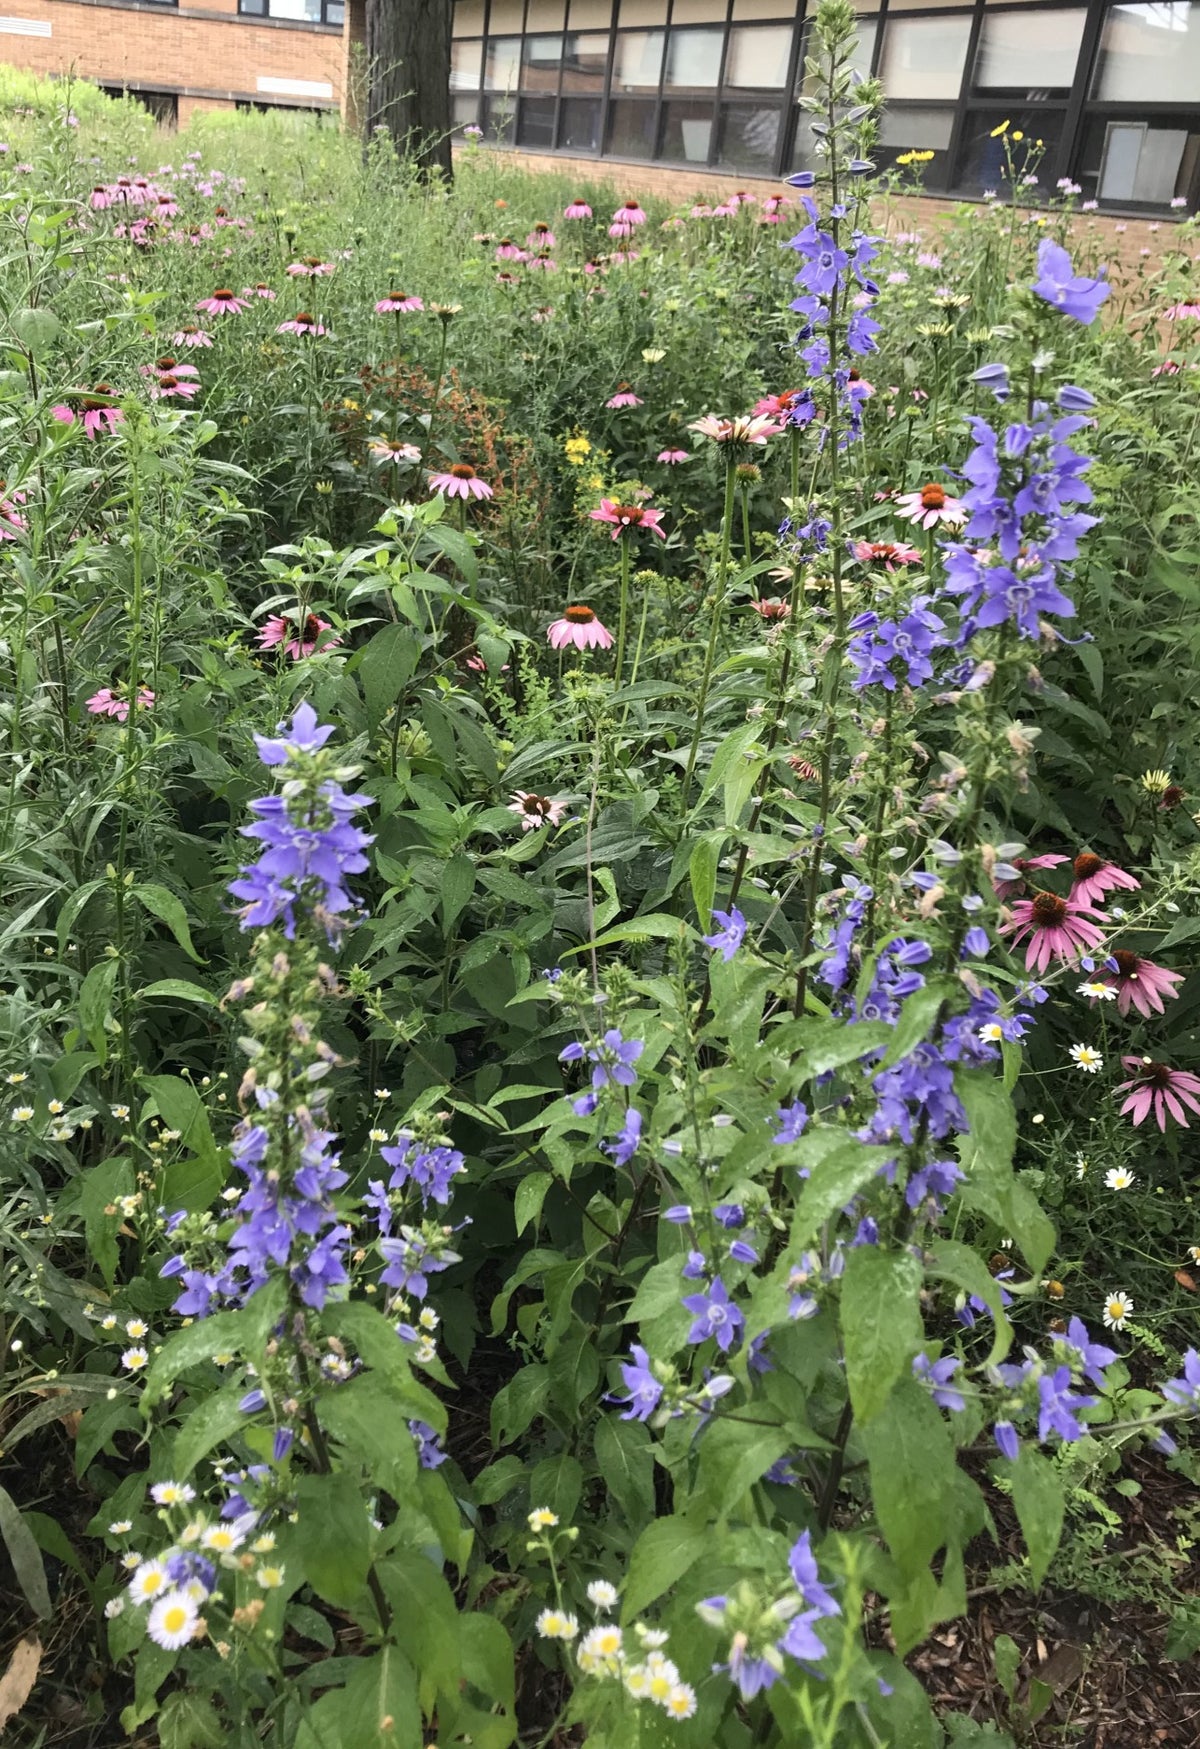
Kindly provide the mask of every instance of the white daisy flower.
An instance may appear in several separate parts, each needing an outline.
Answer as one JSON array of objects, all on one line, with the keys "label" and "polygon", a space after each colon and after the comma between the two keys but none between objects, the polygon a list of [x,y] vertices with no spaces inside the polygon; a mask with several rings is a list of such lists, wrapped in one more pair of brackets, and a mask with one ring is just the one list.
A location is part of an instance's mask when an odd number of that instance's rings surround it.
[{"label": "white daisy flower", "polygon": [[62,1113],[65,1108],[63,1101],[56,1099],[51,1099],[48,1103],[47,1110],[52,1115],[58,1115]]},{"label": "white daisy flower", "polygon": [[670,1692],[662,1704],[669,1716],[678,1719],[689,1719],[695,1715],[697,1708],[697,1701],[694,1689],[690,1685],[679,1683]]},{"label": "white daisy flower", "polygon": [[1117,1330],[1123,1329],[1129,1316],[1134,1308],[1134,1301],[1120,1289],[1107,1295],[1104,1304],[1103,1323],[1106,1328]]},{"label": "white daisy flower", "polygon": [[113,1619],[122,1614],[125,1606],[125,1599],[118,1594],[108,1600],[104,1608],[105,1619]]},{"label": "white daisy flower", "polygon": [[1000,1043],[1003,1039],[1003,1031],[999,1023],[993,1021],[984,1024],[978,1030],[978,1035],[983,1042],[992,1043]]},{"label": "white daisy flower", "polygon": [[121,1359],[122,1365],[128,1370],[135,1372],[142,1370],[148,1363],[149,1357],[148,1352],[143,1346],[133,1346],[122,1352]]},{"label": "white daisy flower", "polygon": [[14,1108],[11,1114],[12,1122],[23,1123],[30,1121],[34,1115],[34,1108],[23,1105]]},{"label": "white daisy flower", "polygon": [[[130,1583],[129,1592],[135,1602],[140,1603],[150,1602],[166,1594],[170,1589],[170,1583],[165,1564],[157,1559],[139,1564]],[[123,1563],[128,1563],[130,1556],[126,1556]]]},{"label": "white daisy flower", "polygon": [[150,1492],[155,1504],[168,1507],[192,1502],[195,1498],[195,1491],[189,1484],[170,1481],[165,1481],[152,1486]]},{"label": "white daisy flower", "polygon": [[530,1530],[535,1531],[556,1527],[559,1523],[558,1515],[547,1508],[537,1508],[530,1513],[527,1520]]},{"label": "white daisy flower", "polygon": [[1076,1065],[1085,1072],[1094,1074],[1103,1066],[1103,1056],[1088,1045],[1076,1044],[1070,1047],[1069,1054]]},{"label": "white daisy flower", "polygon": [[134,1318],[126,1321],[125,1330],[128,1337],[133,1340],[142,1340],[148,1333],[148,1327],[144,1321],[139,1318]]},{"label": "white daisy flower", "polygon": [[1095,980],[1090,980],[1077,987],[1077,993],[1086,998],[1093,1000],[1107,1001],[1116,1000],[1118,993],[1116,988],[1111,984]]},{"label": "white daisy flower", "polygon": [[264,1590],[280,1588],[283,1584],[285,1571],[284,1567],[272,1565],[264,1565],[257,1570],[255,1576],[257,1584]]},{"label": "white daisy flower", "polygon": [[667,1631],[647,1627],[643,1624],[637,1623],[634,1628],[643,1646],[649,1649],[659,1649],[667,1644],[669,1637]]},{"label": "white daisy flower", "polygon": [[1089,1169],[1089,1164],[1085,1155],[1080,1152],[1076,1154],[1075,1163],[1075,1175],[1078,1180],[1083,1180],[1086,1176]]},{"label": "white daisy flower", "polygon": [[130,1108],[126,1105],[115,1105],[110,1108],[112,1116],[119,1121],[123,1122],[128,1120],[130,1116]]},{"label": "white daisy flower", "polygon": [[568,1641],[574,1640],[578,1633],[578,1620],[573,1614],[555,1609],[545,1609],[536,1617],[535,1628],[540,1637]]},{"label": "white daisy flower", "polygon": [[121,1559],[121,1564],[124,1570],[134,1572],[142,1563],[142,1555],[136,1551],[128,1551]]},{"label": "white daisy flower", "polygon": [[6,1077],[6,1081],[9,1086],[17,1086],[23,1084],[28,1078],[27,1072],[11,1072]]},{"label": "white daisy flower", "polygon": [[379,1144],[388,1141],[388,1133],[385,1129],[379,1128],[372,1128],[368,1133],[368,1139],[373,1143]]},{"label": "white daisy flower", "polygon": [[204,1549],[221,1554],[231,1553],[240,1547],[244,1539],[233,1527],[227,1524],[210,1525],[200,1536],[200,1544]]},{"label": "white daisy flower", "polygon": [[391,1095],[391,1090],[384,1088],[378,1088],[374,1090],[374,1096],[376,1100],[381,1102],[390,1099]]},{"label": "white daisy flower", "polygon": [[1200,1264],[1200,1245],[1188,1247],[1187,1254],[1192,1262]]},{"label": "white daisy flower", "polygon": [[590,1629],[580,1642],[577,1655],[581,1668],[590,1669],[590,1673],[601,1673],[606,1670],[616,1675],[622,1650],[623,1638],[621,1629],[614,1624],[603,1624]]},{"label": "white daisy flower", "polygon": [[1104,1181],[1107,1188],[1118,1191],[1130,1188],[1136,1181],[1136,1175],[1125,1168],[1112,1168],[1106,1172]]},{"label": "white daisy flower", "polygon": [[586,1590],[587,1597],[594,1607],[603,1611],[610,1610],[616,1606],[618,1599],[618,1593],[616,1587],[606,1580],[597,1580],[589,1583]]},{"label": "white daisy flower", "polygon": [[173,1590],[156,1602],[150,1613],[147,1623],[147,1632],[150,1638],[165,1649],[173,1650],[181,1648],[191,1640],[199,1618],[196,1602],[183,1591]]},{"label": "white daisy flower", "polygon": [[271,1552],[275,1547],[276,1539],[273,1533],[264,1533],[255,1539],[250,1545],[252,1552],[259,1555]]},{"label": "white daisy flower", "polygon": [[115,1521],[109,1524],[108,1529],[108,1533],[112,1535],[123,1535],[128,1533],[132,1528],[132,1522],[124,1519]]}]

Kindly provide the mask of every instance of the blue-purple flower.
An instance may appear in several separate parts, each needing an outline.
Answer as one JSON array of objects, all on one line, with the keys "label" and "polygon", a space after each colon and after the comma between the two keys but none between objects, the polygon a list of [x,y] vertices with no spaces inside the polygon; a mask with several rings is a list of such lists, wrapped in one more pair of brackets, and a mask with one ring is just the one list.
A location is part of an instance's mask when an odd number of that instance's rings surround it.
[{"label": "blue-purple flower", "polygon": [[704,944],[715,951],[720,951],[722,958],[726,963],[732,959],[741,945],[747,930],[747,919],[735,906],[730,912],[713,909],[712,920],[721,926],[718,931],[703,938]]},{"label": "blue-purple flower", "polygon": [[1091,325],[1101,306],[1110,294],[1110,287],[1103,276],[1093,279],[1074,275],[1070,256],[1064,248],[1052,238],[1043,238],[1039,245],[1037,259],[1037,277],[1032,288],[1035,294],[1053,307],[1082,324]]},{"label": "blue-purple flower", "polygon": [[682,1306],[693,1315],[694,1321],[686,1339],[691,1344],[697,1344],[714,1337],[720,1350],[725,1353],[739,1340],[744,1324],[743,1313],[730,1299],[722,1280],[718,1277],[705,1292],[683,1297]]}]

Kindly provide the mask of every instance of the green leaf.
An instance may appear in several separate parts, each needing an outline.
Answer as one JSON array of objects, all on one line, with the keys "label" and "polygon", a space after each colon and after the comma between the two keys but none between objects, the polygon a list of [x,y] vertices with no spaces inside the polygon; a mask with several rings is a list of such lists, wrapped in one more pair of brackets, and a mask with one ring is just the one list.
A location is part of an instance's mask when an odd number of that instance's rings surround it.
[{"label": "green leaf", "polygon": [[400,696],[416,668],[420,657],[420,641],[411,629],[402,625],[394,624],[385,627],[373,636],[363,652],[358,668],[369,720],[373,728],[377,728],[389,710]]},{"label": "green leaf", "polygon": [[968,1293],[982,1299],[988,1306],[993,1318],[993,1344],[986,1363],[993,1366],[1003,1360],[1011,1345],[1012,1327],[1003,1306],[1000,1286],[991,1275],[979,1255],[969,1246],[951,1240],[936,1240],[928,1246],[926,1268],[928,1274],[951,1281]]},{"label": "green leaf", "polygon": [[84,979],[79,991],[78,1006],[80,1025],[101,1063],[107,1062],[108,1054],[107,1022],[110,1017],[111,1004],[119,966],[115,959],[104,959],[91,967]]},{"label": "green leaf", "polygon": [[132,890],[133,895],[151,915],[166,924],[182,949],[197,963],[204,963],[195,949],[191,938],[186,909],[180,899],[166,888],[157,883],[136,883]]},{"label": "green leaf", "polygon": [[0,1487],[0,1533],[6,1546],[17,1581],[31,1609],[42,1619],[50,1618],[52,1610],[41,1553],[33,1535],[12,1498],[4,1489]]},{"label": "green leaf", "polygon": [[405,1647],[419,1674],[423,1690],[427,1683],[448,1694],[456,1693],[461,1676],[458,1611],[454,1595],[442,1574],[427,1555],[414,1551],[390,1555],[378,1565],[378,1576],[398,1623],[403,1624]]},{"label": "green leaf", "polygon": [[999,1080],[984,1071],[961,1071],[955,1075],[955,1089],[969,1120],[969,1132],[958,1144],[966,1180],[959,1186],[959,1196],[964,1205],[982,1210],[1017,1241],[1032,1273],[1040,1276],[1055,1246],[1055,1230],[1031,1191],[1014,1173],[1012,1163],[1016,1137],[1016,1120],[1012,1102]]},{"label": "green leaf", "polygon": [[639,1526],[654,1516],[655,1508],[653,1443],[647,1430],[641,1422],[624,1420],[610,1413],[602,1416],[596,1424],[594,1450],[601,1478],[631,1526]]},{"label": "green leaf", "polygon": [[396,1335],[393,1324],[373,1307],[363,1302],[328,1303],[321,1317],[326,1332],[344,1340],[356,1351],[366,1365],[387,1381],[392,1401],[392,1417],[399,1408],[405,1416],[426,1421],[438,1432],[444,1432],[447,1424],[447,1411],[436,1395],[413,1377],[404,1351],[404,1344]]},{"label": "green leaf", "polygon": [[864,1245],[849,1251],[842,1287],[841,1311],[847,1380],[855,1415],[860,1423],[868,1423],[883,1407],[896,1380],[906,1371],[924,1338],[918,1298],[922,1275],[920,1263],[908,1252],[892,1253]]},{"label": "green leaf", "polygon": [[942,1416],[927,1392],[912,1379],[901,1382],[892,1392],[880,1413],[862,1430],[877,1521],[900,1572],[907,1581],[928,1564],[937,1550],[949,1540],[956,1526],[946,1518],[953,1513],[956,1467],[953,1440]]},{"label": "green leaf", "polygon": [[9,317],[9,324],[21,345],[29,355],[35,358],[41,357],[50,349],[60,332],[61,324],[58,318],[51,310],[44,308],[23,307],[12,312]]},{"label": "green leaf", "polygon": [[553,1181],[553,1174],[542,1171],[535,1171],[527,1174],[518,1184],[514,1200],[514,1217],[516,1233],[519,1238],[527,1225],[538,1220],[547,1193]]},{"label": "green leaf", "polygon": [[270,1330],[283,1314],[287,1288],[283,1277],[277,1277],[253,1295],[247,1305],[239,1310],[221,1312],[174,1333],[155,1356],[146,1377],[143,1398],[147,1405],[161,1398],[181,1373],[226,1348],[252,1359],[258,1358]]},{"label": "green leaf", "polygon": [[119,1211],[108,1213],[118,1197],[130,1194],[134,1188],[133,1165],[128,1159],[116,1156],[100,1162],[81,1176],[80,1207],[84,1217],[86,1243],[89,1254],[102,1273],[108,1286],[112,1287],[119,1259],[116,1232],[123,1219]]},{"label": "green leaf", "polygon": [[475,866],[471,858],[460,853],[451,857],[442,867],[440,886],[440,903],[442,916],[443,929],[448,936],[472,895],[475,884]]},{"label": "green leaf", "polygon": [[810,1175],[802,1189],[793,1221],[791,1243],[799,1246],[808,1243],[830,1216],[847,1205],[860,1190],[874,1178],[881,1166],[895,1151],[846,1141],[809,1168]]},{"label": "green leaf", "polygon": [[629,1624],[684,1576],[712,1547],[711,1532],[705,1523],[692,1523],[679,1515],[650,1523],[639,1537],[630,1557],[628,1575],[622,1596],[622,1622]]},{"label": "green leaf", "polygon": [[651,1320],[678,1306],[683,1288],[682,1280],[683,1256],[678,1255],[652,1265],[643,1277],[632,1301],[625,1313],[626,1320],[631,1323]]},{"label": "green leaf", "polygon": [[[176,1435],[170,1468],[171,1475],[185,1480],[201,1460],[217,1445],[230,1439],[246,1425],[246,1414],[237,1406],[246,1393],[246,1384],[240,1381],[224,1387],[211,1396],[204,1397],[183,1423]],[[214,1319],[204,1321],[210,1325]]]},{"label": "green leaf", "polygon": [[156,1732],[161,1749],[221,1749],[226,1740],[224,1726],[211,1702],[199,1694],[188,1691],[177,1691],[168,1696],[157,1719]]},{"label": "green leaf", "polygon": [[424,1740],[415,1674],[411,1663],[395,1646],[386,1645],[370,1658],[357,1660],[345,1685],[344,1700],[346,1729],[341,1739],[346,1749],[418,1749]]},{"label": "green leaf", "polygon": [[996,1677],[1011,1705],[1014,1698],[1021,1654],[1015,1641],[1007,1633],[996,1636],[992,1649],[993,1661]]},{"label": "green leaf", "polygon": [[165,978],[153,982],[136,993],[136,1000],[155,997],[168,997],[209,1006],[218,1006],[218,999],[211,992],[188,980],[173,978]]},{"label": "green leaf", "polygon": [[180,1131],[182,1144],[198,1154],[216,1153],[216,1144],[212,1134],[207,1112],[197,1090],[183,1077],[171,1075],[146,1076],[141,1082],[167,1127]]},{"label": "green leaf", "polygon": [[361,1599],[370,1567],[370,1527],[366,1503],[355,1479],[347,1473],[320,1475],[302,1475],[296,1479],[295,1489],[301,1534],[302,1559],[307,1580],[318,1595],[335,1607],[350,1609]]},{"label": "green leaf", "polygon": [[415,1445],[401,1419],[406,1418],[406,1404],[398,1401],[394,1387],[378,1374],[364,1373],[318,1398],[317,1407],[321,1424],[357,1460],[363,1463],[374,1481],[401,1500],[405,1483],[414,1483],[417,1462]]},{"label": "green leaf", "polygon": [[689,879],[699,927],[704,931],[709,931],[711,914],[715,897],[717,876],[721,849],[727,836],[724,829],[705,833],[694,845],[689,861]]},{"label": "green leaf", "polygon": [[723,1517],[730,1512],[772,1464],[792,1448],[791,1438],[781,1425],[775,1428],[761,1426],[759,1416],[753,1425],[722,1417],[706,1428],[700,1439],[696,1489],[706,1495],[715,1513]]},{"label": "green leaf", "polygon": [[1065,1496],[1061,1480],[1053,1463],[1030,1444],[1024,1443],[1016,1462],[1010,1469],[1014,1507],[1024,1536],[1034,1581],[1039,1585],[1045,1577],[1060,1541],[1065,1511]]},{"label": "green leaf", "polygon": [[546,1507],[555,1512],[562,1524],[569,1524],[573,1519],[583,1491],[583,1472],[581,1464],[572,1454],[564,1452],[544,1459],[535,1466],[529,1478],[529,1497],[533,1505]]}]

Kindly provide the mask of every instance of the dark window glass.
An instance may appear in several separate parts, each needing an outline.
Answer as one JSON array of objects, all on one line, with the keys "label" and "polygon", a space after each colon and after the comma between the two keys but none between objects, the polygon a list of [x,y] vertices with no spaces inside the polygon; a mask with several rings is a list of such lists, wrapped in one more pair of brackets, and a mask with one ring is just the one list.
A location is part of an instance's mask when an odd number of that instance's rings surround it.
[{"label": "dark window glass", "polygon": [[722,105],[720,115],[717,161],[720,168],[738,171],[752,171],[765,175],[774,173],[781,123],[781,112],[777,106],[740,102]]},{"label": "dark window glass", "polygon": [[563,56],[562,91],[581,91],[602,92],[608,56],[610,38],[607,33],[572,34],[566,38]]},{"label": "dark window glass", "polygon": [[554,147],[556,97],[522,97],[519,108],[516,142],[519,146],[549,150]]},{"label": "dark window glass", "polygon": [[661,150],[659,155],[667,161],[698,164],[708,164],[714,129],[714,109],[711,100],[674,100],[665,104]]},{"label": "dark window glass", "polygon": [[490,142],[512,144],[516,100],[507,93],[485,95],[483,100],[482,121],[485,136]]},{"label": "dark window glass", "polygon": [[1106,14],[1092,95],[1097,99],[1113,102],[1183,103],[1194,107],[1200,97],[1200,6],[1184,0],[1150,0],[1146,3],[1114,4]]},{"label": "dark window glass", "polygon": [[590,152],[599,150],[601,103],[599,98],[564,97],[560,105],[559,148]]},{"label": "dark window glass", "polygon": [[933,151],[934,157],[918,167],[921,185],[931,189],[943,189],[949,186],[951,168],[949,154],[956,112],[952,107],[922,108],[900,105],[888,107],[882,120],[878,145],[871,155],[882,170],[894,167],[898,159],[911,151]]},{"label": "dark window glass", "polygon": [[[978,196],[991,189],[1001,198],[1007,198],[1013,189],[1009,176],[1009,157],[1016,182],[1034,194],[1037,189],[1053,188],[1064,115],[1059,110],[970,111],[965,120],[955,186]],[[1010,124],[1004,133],[996,132],[1006,120]],[[1037,182],[1027,183],[1027,177],[1037,177]]]},{"label": "dark window glass", "polygon": [[668,42],[664,86],[668,89],[714,89],[719,82],[724,33],[722,29],[700,29],[672,29]]},{"label": "dark window glass", "polygon": [[1183,199],[1193,206],[1200,168],[1200,119],[1193,113],[1157,116],[1152,119],[1094,117],[1088,122],[1081,150],[1078,178],[1085,196],[1109,205],[1167,207],[1176,199]]},{"label": "dark window glass", "polygon": [[786,85],[793,32],[790,24],[731,29],[723,82],[727,89],[781,89]]},{"label": "dark window glass", "polygon": [[522,91],[556,92],[563,55],[563,38],[559,36],[527,36],[524,40],[521,79]]},{"label": "dark window glass", "polygon": [[971,84],[977,93],[1028,101],[1068,96],[1073,82],[1087,11],[1083,7],[1060,10],[984,13]]},{"label": "dark window glass", "polygon": [[608,115],[606,151],[613,155],[637,159],[650,159],[654,157],[655,135],[655,106],[652,102],[618,99],[610,102]]},{"label": "dark window glass", "polygon": [[178,123],[178,98],[176,94],[151,92],[125,87],[101,86],[106,94],[114,98],[126,97],[137,103],[151,114],[160,125],[173,128]]}]

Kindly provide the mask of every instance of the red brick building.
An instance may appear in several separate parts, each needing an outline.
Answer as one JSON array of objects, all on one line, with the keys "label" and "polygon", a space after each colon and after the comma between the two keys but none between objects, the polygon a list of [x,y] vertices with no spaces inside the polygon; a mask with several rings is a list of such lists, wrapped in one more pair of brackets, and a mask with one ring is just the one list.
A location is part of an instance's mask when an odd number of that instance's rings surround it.
[{"label": "red brick building", "polygon": [[0,17],[0,60],[33,73],[61,76],[70,72],[116,93],[127,89],[166,123],[184,123],[198,110],[238,106],[338,112],[343,94],[343,0],[108,0],[15,0],[20,14]]}]

